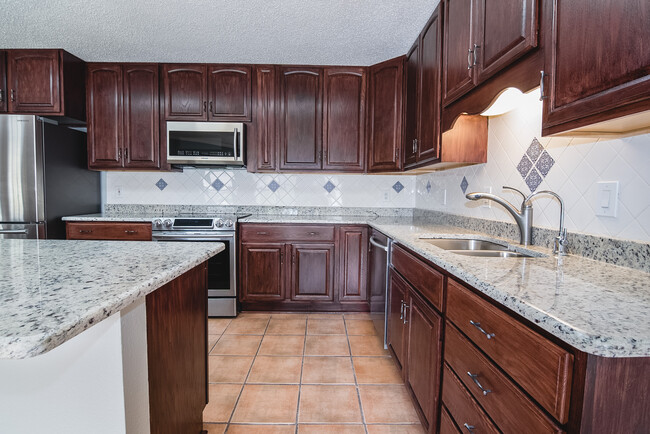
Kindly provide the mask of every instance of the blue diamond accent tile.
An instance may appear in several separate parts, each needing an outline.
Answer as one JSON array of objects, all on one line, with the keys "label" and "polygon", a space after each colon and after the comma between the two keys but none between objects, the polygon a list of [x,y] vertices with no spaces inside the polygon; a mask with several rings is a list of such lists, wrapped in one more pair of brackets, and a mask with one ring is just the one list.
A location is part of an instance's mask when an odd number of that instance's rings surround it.
[{"label": "blue diamond accent tile", "polygon": [[155,184],[161,191],[163,190],[168,186],[168,182],[167,184],[162,178]]},{"label": "blue diamond accent tile", "polygon": [[267,187],[273,192],[275,193],[280,187],[280,185],[274,180],[270,182]]},{"label": "blue diamond accent tile", "polygon": [[329,181],[322,187],[329,193],[330,193],[337,187],[330,181]]},{"label": "blue diamond accent tile", "polygon": [[469,184],[465,176],[464,176],[461,182],[460,186],[463,193],[464,194],[465,194],[468,188]]},{"label": "blue diamond accent tile", "polygon": [[521,174],[522,178],[526,178],[530,170],[533,166],[533,164],[526,154],[524,155],[521,160],[517,166],[517,171]]},{"label": "blue diamond accent tile", "polygon": [[430,193],[432,188],[431,183],[430,181],[427,181],[426,187],[427,193]]},{"label": "blue diamond accent tile", "polygon": [[220,191],[225,185],[220,179],[216,179],[211,185],[215,190]]},{"label": "blue diamond accent tile", "polygon": [[526,177],[525,181],[529,188],[531,192],[536,192],[534,191],[538,188],[542,181],[542,177],[536,169],[532,169],[528,176]]},{"label": "blue diamond accent tile", "polygon": [[526,153],[534,163],[537,160],[544,150],[544,149],[540,142],[535,138],[534,138],[526,152]]},{"label": "blue diamond accent tile", "polygon": [[404,188],[403,184],[400,184],[402,183],[398,181],[391,187],[398,193],[400,193]]},{"label": "blue diamond accent tile", "polygon": [[543,151],[543,152],[539,159],[535,165],[536,169],[541,173],[542,177],[546,177],[555,162],[554,160],[547,151]]}]

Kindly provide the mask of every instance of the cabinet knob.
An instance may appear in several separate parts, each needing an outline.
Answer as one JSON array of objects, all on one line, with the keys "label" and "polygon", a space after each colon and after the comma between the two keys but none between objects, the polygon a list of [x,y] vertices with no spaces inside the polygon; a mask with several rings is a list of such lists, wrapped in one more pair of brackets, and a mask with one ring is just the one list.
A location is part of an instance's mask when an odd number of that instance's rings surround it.
[{"label": "cabinet knob", "polygon": [[10,95],[11,102],[15,102],[16,98],[15,97],[15,91],[16,90],[12,89],[11,88]]},{"label": "cabinet knob", "polygon": [[79,233],[84,233],[89,234],[93,232],[93,230],[79,230]]},{"label": "cabinet knob", "polygon": [[545,93],[544,84],[545,78],[547,75],[543,69],[540,73],[541,77],[540,78],[540,101],[544,101],[543,100],[548,98],[547,94],[546,96]]}]

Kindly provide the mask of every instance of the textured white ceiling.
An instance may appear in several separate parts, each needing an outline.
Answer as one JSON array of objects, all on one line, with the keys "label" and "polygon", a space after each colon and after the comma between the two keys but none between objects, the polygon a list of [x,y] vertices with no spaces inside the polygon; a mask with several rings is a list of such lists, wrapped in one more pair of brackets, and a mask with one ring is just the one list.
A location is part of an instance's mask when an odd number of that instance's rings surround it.
[{"label": "textured white ceiling", "polygon": [[0,48],[63,48],[87,61],[283,63],[369,65],[406,53],[440,0],[167,0],[0,0]]}]

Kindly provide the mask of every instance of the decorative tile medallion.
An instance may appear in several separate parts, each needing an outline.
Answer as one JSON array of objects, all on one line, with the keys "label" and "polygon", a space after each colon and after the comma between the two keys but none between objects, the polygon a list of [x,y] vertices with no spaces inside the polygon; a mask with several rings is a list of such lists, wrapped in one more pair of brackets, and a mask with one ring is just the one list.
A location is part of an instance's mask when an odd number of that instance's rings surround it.
[{"label": "decorative tile medallion", "polygon": [[162,178],[158,181],[157,181],[155,185],[162,191],[163,190],[168,186],[167,182],[165,182]]},{"label": "decorative tile medallion", "polygon": [[461,182],[460,187],[463,193],[464,194],[465,194],[468,188],[469,184],[465,176],[464,176]]},{"label": "decorative tile medallion", "polygon": [[431,183],[430,181],[427,181],[426,188],[427,193],[430,193],[432,188]]},{"label": "decorative tile medallion", "polygon": [[280,185],[274,180],[270,182],[267,187],[273,192],[275,193],[280,187]]},{"label": "decorative tile medallion", "polygon": [[555,161],[535,137],[521,159],[517,167],[518,171],[530,189],[531,193],[536,190],[548,174],[555,162]]},{"label": "decorative tile medallion", "polygon": [[527,155],[524,155],[517,166],[517,171],[521,174],[522,178],[525,178],[533,166],[533,164]]},{"label": "decorative tile medallion", "polygon": [[211,185],[215,190],[219,191],[223,188],[225,184],[219,179],[216,179]]},{"label": "decorative tile medallion", "polygon": [[398,181],[391,187],[398,193],[400,193],[404,188],[403,184],[400,184],[402,183]]},{"label": "decorative tile medallion", "polygon": [[322,187],[329,193],[331,193],[336,187],[332,182],[328,180],[328,182]]},{"label": "decorative tile medallion", "polygon": [[544,178],[546,176],[555,162],[554,160],[547,151],[544,150],[536,164],[536,167]]},{"label": "decorative tile medallion", "polygon": [[525,179],[525,181],[529,188],[531,192],[534,192],[541,183],[543,179],[541,175],[539,173],[536,168],[533,168]]}]

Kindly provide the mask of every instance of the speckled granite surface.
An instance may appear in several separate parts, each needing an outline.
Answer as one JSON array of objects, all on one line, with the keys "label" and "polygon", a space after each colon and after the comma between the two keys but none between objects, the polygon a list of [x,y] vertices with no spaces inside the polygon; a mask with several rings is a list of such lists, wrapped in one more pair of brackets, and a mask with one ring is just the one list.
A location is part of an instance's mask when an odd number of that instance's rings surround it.
[{"label": "speckled granite surface", "polygon": [[0,359],[18,359],[36,356],[52,349],[184,273],[223,250],[225,245],[218,243],[167,243],[45,240],[0,240]]}]

